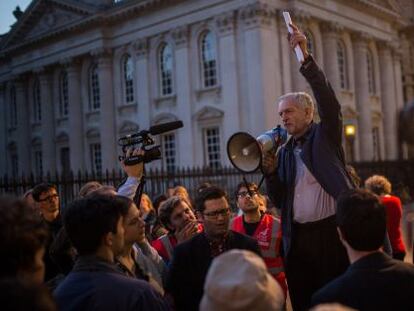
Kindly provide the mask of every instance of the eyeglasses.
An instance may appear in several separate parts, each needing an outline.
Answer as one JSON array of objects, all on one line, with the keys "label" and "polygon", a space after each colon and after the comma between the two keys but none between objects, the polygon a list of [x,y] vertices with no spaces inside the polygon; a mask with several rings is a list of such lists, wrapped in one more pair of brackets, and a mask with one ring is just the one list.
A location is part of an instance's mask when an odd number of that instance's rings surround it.
[{"label": "eyeglasses", "polygon": [[212,218],[216,218],[220,215],[224,217],[229,215],[230,213],[230,209],[228,208],[224,208],[226,209],[222,209],[207,213],[203,213],[203,215]]},{"label": "eyeglasses", "polygon": [[254,190],[249,191],[251,192],[245,191],[240,192],[236,195],[239,196],[237,197],[244,198],[249,195],[251,197],[258,195],[258,192]]},{"label": "eyeglasses", "polygon": [[59,195],[57,194],[54,194],[50,195],[43,199],[39,199],[39,202],[51,201],[51,200],[59,197]]}]

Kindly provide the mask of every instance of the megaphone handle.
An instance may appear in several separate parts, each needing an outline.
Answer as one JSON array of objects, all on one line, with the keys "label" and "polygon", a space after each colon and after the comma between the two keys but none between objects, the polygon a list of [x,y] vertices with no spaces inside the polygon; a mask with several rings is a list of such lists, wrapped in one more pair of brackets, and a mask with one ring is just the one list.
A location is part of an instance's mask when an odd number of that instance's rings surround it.
[{"label": "megaphone handle", "polygon": [[243,176],[243,181],[246,188],[251,198],[253,197],[252,193],[249,186],[248,187],[248,183],[246,179],[244,173]]},{"label": "megaphone handle", "polygon": [[258,185],[258,189],[260,189],[261,186],[265,178],[265,177],[263,174],[262,177]]}]

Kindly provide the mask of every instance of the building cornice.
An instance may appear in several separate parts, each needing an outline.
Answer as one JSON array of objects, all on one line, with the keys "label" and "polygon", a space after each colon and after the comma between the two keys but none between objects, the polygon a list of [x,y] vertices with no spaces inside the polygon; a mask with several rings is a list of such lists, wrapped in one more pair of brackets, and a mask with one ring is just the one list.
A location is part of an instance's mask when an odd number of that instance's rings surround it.
[{"label": "building cornice", "polygon": [[[149,11],[164,7],[171,4],[181,2],[186,0],[145,0],[137,2],[133,1],[127,1],[124,3],[119,3],[108,9],[94,12],[81,10],[78,12],[88,13],[89,15],[79,21],[64,25],[50,32],[38,35],[23,42],[7,46],[13,36],[20,32],[25,30],[22,26],[30,16],[37,9],[41,9],[41,7],[37,7],[45,4],[43,0],[37,0],[31,4],[19,21],[6,36],[1,45],[7,47],[0,51],[0,58],[19,49],[43,42],[54,38],[58,38],[63,35],[84,31],[91,29],[95,26],[109,26],[119,21],[124,21],[129,18],[135,17]],[[64,0],[49,0],[61,6]],[[74,9],[71,5],[70,8]]]}]

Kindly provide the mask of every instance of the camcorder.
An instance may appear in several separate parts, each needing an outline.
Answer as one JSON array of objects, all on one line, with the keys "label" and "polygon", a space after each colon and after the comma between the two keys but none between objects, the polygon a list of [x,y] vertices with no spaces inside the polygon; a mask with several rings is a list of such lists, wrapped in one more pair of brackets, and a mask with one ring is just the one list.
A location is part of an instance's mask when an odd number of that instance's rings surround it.
[{"label": "camcorder", "polygon": [[[155,143],[154,139],[150,136],[161,134],[183,127],[183,121],[174,121],[153,126],[148,130],[143,130],[137,133],[130,134],[122,137],[118,139],[118,144],[122,149],[123,155],[119,156],[119,160],[124,162],[125,165],[133,165],[137,164],[141,162],[147,163],[151,162],[155,160],[161,159],[161,145],[154,145]],[[144,155],[131,156],[127,158],[126,156],[128,149],[132,148],[134,149],[139,148],[144,151]]]}]

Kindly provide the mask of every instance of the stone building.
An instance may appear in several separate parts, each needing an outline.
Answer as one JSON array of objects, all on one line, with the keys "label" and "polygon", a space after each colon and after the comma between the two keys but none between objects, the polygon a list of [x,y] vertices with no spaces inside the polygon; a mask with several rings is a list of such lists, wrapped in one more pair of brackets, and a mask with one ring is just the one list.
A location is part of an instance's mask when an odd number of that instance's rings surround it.
[{"label": "stone building", "polygon": [[226,141],[234,132],[243,131],[256,135],[275,126],[279,121],[275,104],[276,98],[287,92],[310,89],[298,72],[299,66],[288,45],[286,28],[280,12],[287,8],[294,19],[307,34],[311,51],[325,71],[341,102],[346,133],[344,140],[348,161],[397,160],[396,115],[404,102],[399,31],[408,25],[396,0],[317,0],[311,1],[249,0],[34,0],[7,33],[0,40],[0,143],[2,154],[0,161],[0,174],[14,175],[33,172],[37,174],[70,170],[101,170],[118,168],[117,157],[120,151],[116,141],[120,136],[168,121],[183,120],[184,128],[155,138],[162,147],[163,160],[150,164],[171,170],[179,166],[227,166]]}]

